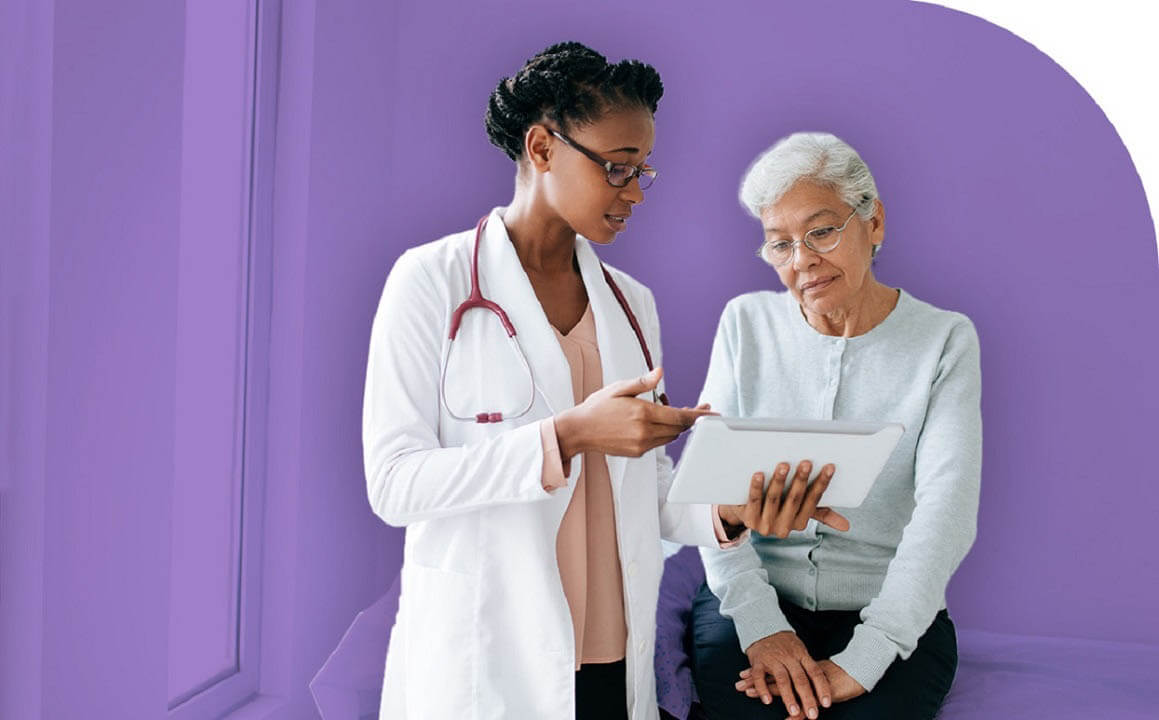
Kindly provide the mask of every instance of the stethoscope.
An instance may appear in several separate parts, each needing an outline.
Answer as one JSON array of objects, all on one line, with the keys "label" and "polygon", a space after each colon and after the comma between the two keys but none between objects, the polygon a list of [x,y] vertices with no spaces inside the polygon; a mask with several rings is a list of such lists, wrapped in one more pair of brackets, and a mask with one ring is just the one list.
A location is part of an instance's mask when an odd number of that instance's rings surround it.
[{"label": "stethoscope", "polygon": [[[516,330],[502,307],[482,295],[478,279],[478,262],[479,246],[488,216],[483,216],[477,224],[471,266],[471,289],[468,298],[455,309],[451,316],[448,347],[443,360],[440,378],[440,394],[443,406],[453,419],[464,422],[493,423],[516,419],[527,414],[534,404],[536,388],[530,365],[516,337]],[[447,402],[446,380],[450,349],[456,338],[463,314],[474,308],[486,309],[497,316],[507,334],[508,340],[524,368],[528,379],[529,397],[527,405],[515,414],[498,412],[479,412],[472,416],[460,416],[453,411]],[[607,269],[601,262],[601,267],[605,279],[622,309],[639,342],[648,370],[653,370],[652,359],[640,326],[625,297]],[[658,400],[664,405],[668,405],[667,394],[659,393]]]}]

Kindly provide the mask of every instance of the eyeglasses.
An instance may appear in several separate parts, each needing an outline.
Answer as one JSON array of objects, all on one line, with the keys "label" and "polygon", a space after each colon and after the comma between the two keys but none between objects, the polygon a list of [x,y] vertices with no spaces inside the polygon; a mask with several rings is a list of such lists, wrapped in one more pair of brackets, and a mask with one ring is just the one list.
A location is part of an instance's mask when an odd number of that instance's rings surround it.
[{"label": "eyeglasses", "polygon": [[830,226],[815,228],[807,232],[800,240],[790,241],[785,240],[765,241],[757,251],[757,256],[776,267],[784,266],[792,260],[799,244],[803,244],[811,250],[820,254],[832,251],[841,243],[842,233],[857,211],[856,207],[840,227]]},{"label": "eyeglasses", "polygon": [[607,182],[614,187],[622,188],[628,185],[634,177],[639,177],[639,185],[642,190],[648,188],[654,181],[657,175],[657,170],[651,166],[645,165],[636,166],[624,163],[614,163],[606,160],[594,152],[584,147],[559,131],[547,127],[549,132],[605,169]]}]

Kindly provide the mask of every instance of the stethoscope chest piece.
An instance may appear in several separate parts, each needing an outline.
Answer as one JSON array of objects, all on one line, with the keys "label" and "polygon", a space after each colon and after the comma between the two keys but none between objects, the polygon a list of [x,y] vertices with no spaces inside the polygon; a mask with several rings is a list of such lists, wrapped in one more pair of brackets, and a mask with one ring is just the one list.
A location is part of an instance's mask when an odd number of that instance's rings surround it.
[{"label": "stethoscope chest piece", "polygon": [[[506,313],[498,304],[485,298],[482,294],[478,278],[478,257],[480,240],[487,221],[486,215],[477,223],[471,266],[471,287],[469,296],[452,313],[450,324],[447,349],[444,355],[440,376],[440,395],[444,409],[455,420],[480,423],[495,423],[518,418],[527,414],[534,404],[535,392],[534,378],[526,356],[516,337],[517,333]],[[470,415],[460,415],[453,410],[447,400],[447,371],[450,358],[465,313],[473,309],[482,309],[494,314],[502,325],[510,345],[521,364],[527,379],[528,397],[526,404],[509,412],[482,410]],[[479,362],[488,363],[491,358],[478,358]]]}]

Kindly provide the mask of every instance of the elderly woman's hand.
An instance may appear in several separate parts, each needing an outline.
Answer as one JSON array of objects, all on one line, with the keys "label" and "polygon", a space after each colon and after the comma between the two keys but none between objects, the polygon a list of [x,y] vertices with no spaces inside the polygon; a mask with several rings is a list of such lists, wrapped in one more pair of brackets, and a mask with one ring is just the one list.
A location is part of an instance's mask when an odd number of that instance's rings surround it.
[{"label": "elderly woman's hand", "polygon": [[834,700],[829,680],[819,664],[811,656],[798,636],[793,631],[782,631],[761,639],[749,646],[745,651],[752,666],[741,673],[742,679],[736,683],[737,690],[745,693],[750,697],[758,698],[766,705],[772,702],[772,692],[776,692],[782,701],[790,717],[802,718],[802,714],[811,719],[818,718],[818,704],[828,708]]},{"label": "elderly woman's hand", "polygon": [[825,465],[814,482],[807,485],[813,464],[807,460],[799,463],[788,492],[783,492],[789,469],[789,463],[779,463],[774,470],[768,488],[764,487],[764,473],[758,472],[752,476],[748,502],[743,505],[722,505],[717,508],[722,521],[726,526],[750,528],[763,535],[785,538],[791,530],[804,530],[809,519],[813,518],[837,530],[847,531],[850,526],[846,518],[829,508],[816,506],[836,471],[832,464]]},{"label": "elderly woman's hand", "polygon": [[[830,698],[828,703],[842,703],[866,693],[866,689],[838,664],[830,660],[817,661],[817,666],[825,675],[825,680],[829,685]],[[737,691],[742,692],[751,698],[759,696],[760,692],[757,688],[757,684],[752,674],[752,668],[741,669],[741,678],[736,684]],[[777,679],[766,670],[765,675],[765,687],[767,692],[780,694],[777,684]],[[823,696],[822,705],[829,707]]]},{"label": "elderly woman's hand", "polygon": [[[865,688],[829,658],[816,662],[817,667],[822,671],[828,686],[828,690],[831,694],[828,701],[822,698],[822,704],[827,707],[832,703],[840,703],[854,698],[866,693]],[[756,698],[761,693],[757,689],[752,669],[751,667],[740,672],[741,679],[735,685],[736,689],[750,697]],[[765,679],[767,693],[780,693],[774,676],[766,670]]]}]

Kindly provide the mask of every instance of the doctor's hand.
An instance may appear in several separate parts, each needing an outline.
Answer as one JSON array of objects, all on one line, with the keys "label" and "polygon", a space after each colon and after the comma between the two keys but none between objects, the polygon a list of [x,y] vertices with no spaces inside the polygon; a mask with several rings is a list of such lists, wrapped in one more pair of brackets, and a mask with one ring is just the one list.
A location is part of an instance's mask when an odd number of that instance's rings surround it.
[{"label": "doctor's hand", "polygon": [[695,408],[673,408],[637,398],[637,395],[655,390],[662,375],[662,368],[658,368],[639,378],[612,383],[590,395],[580,404],[555,416],[555,427],[561,455],[564,461],[585,451],[598,451],[606,455],[638,457],[655,447],[669,443],[687,429],[701,416],[715,414],[705,405]]},{"label": "doctor's hand", "polygon": [[799,463],[788,492],[784,492],[790,464],[782,462],[775,467],[768,488],[764,487],[764,472],[755,472],[751,479],[748,502],[743,505],[720,505],[718,512],[727,529],[743,525],[762,535],[785,538],[791,530],[804,530],[810,517],[840,531],[847,531],[851,525],[846,518],[829,508],[817,506],[821,496],[827,488],[835,472],[834,464],[825,465],[814,482],[807,486],[813,463],[806,460]]}]

